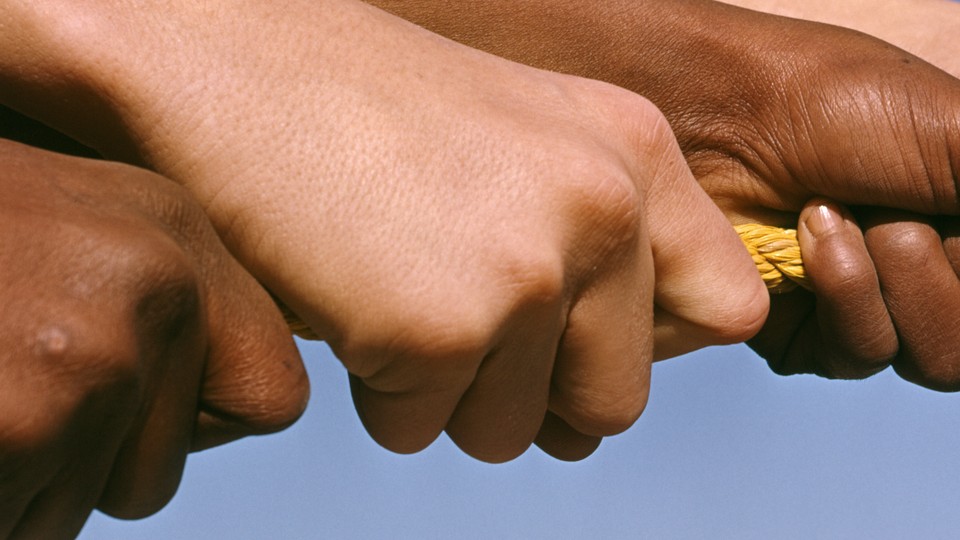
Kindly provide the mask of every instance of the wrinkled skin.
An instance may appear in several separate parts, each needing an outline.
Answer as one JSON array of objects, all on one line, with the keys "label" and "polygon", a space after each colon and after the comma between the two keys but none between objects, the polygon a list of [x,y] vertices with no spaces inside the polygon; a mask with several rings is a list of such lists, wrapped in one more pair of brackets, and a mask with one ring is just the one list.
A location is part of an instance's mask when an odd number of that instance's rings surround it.
[{"label": "wrinkled skin", "polygon": [[73,538],[95,506],[112,515],[127,518],[142,517],[161,509],[177,488],[187,453],[250,435],[277,431],[295,421],[307,403],[308,385],[296,348],[269,297],[226,251],[203,213],[183,189],[156,175],[127,166],[63,156],[0,140],[0,269],[0,411],[0,538]]},{"label": "wrinkled skin", "polygon": [[[927,62],[877,39],[850,30],[757,13],[714,2],[698,1],[575,0],[493,1],[374,0],[377,5],[439,33],[520,62],[615,83],[649,98],[668,118],[694,175],[732,222],[757,222],[798,227],[808,266],[814,271],[815,298],[804,290],[773,299],[767,325],[750,343],[781,374],[812,372],[833,377],[865,377],[891,364],[907,379],[938,390],[960,390],[960,297],[944,294],[955,287],[954,219],[922,216],[954,216],[960,209],[956,188],[960,171],[960,82]],[[817,197],[834,200],[824,211],[842,225],[815,239],[804,223],[821,207],[815,200],[801,216],[806,204]],[[864,209],[866,243],[853,215],[837,204],[894,208],[914,215]],[[919,222],[932,219],[941,235],[916,233]],[[929,50],[929,44],[916,43],[915,51]],[[910,269],[912,263],[925,269],[921,275]],[[952,44],[944,34],[942,47]]]},{"label": "wrinkled skin", "polygon": [[[288,0],[283,3],[246,1],[230,9],[171,0],[124,11],[112,3],[51,2],[39,7],[8,2],[3,15],[16,22],[0,41],[0,98],[116,158],[142,163],[187,186],[202,204],[229,247],[252,273],[328,342],[352,375],[356,407],[368,431],[381,444],[400,453],[421,450],[445,430],[464,451],[489,462],[512,459],[534,442],[557,457],[576,460],[590,453],[604,436],[623,431],[637,419],[646,403],[654,341],[659,355],[672,355],[710,344],[736,342],[752,336],[766,316],[768,297],[747,255],[720,212],[693,180],[664,118],[648,101],[611,85],[531,69],[450,42],[359,2]],[[726,269],[719,277],[698,263],[703,257]],[[704,249],[686,249],[693,242],[705,242]]]}]

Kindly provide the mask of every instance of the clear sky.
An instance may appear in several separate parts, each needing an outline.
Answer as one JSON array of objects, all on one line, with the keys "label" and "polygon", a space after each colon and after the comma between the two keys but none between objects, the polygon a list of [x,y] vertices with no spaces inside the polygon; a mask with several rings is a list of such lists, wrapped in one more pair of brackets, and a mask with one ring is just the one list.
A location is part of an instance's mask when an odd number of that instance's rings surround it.
[{"label": "clear sky", "polygon": [[146,520],[123,523],[95,514],[80,537],[86,539],[226,539],[481,538],[512,539],[649,538],[666,539],[957,538],[960,533],[960,396],[927,391],[898,379],[890,370],[863,382],[826,381],[809,376],[779,377],[768,370],[765,363],[744,346],[709,349],[654,366],[652,398],[641,420],[625,434],[609,439],[587,460],[573,464],[554,461],[534,448],[508,465],[487,465],[468,458],[445,438],[414,456],[397,456],[377,446],[364,432],[352,408],[345,373],[323,344],[301,344],[313,383],[313,400],[302,421],[281,434],[247,440],[190,457],[179,494],[165,510]]}]

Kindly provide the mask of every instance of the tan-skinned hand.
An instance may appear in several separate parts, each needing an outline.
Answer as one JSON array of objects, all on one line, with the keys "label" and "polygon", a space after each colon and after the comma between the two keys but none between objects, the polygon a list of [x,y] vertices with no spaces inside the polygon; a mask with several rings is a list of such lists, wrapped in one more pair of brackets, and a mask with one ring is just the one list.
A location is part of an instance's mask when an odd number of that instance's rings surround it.
[{"label": "tan-skinned hand", "polygon": [[182,188],[156,175],[127,166],[63,156],[0,140],[0,299],[0,475],[0,538],[73,538],[95,506],[112,515],[126,518],[143,517],[160,509],[176,491],[187,453],[250,435],[276,431],[296,420],[306,404],[308,386],[301,361],[282,319],[263,290],[226,251],[201,210]]},{"label": "tan-skinned hand", "polygon": [[122,9],[115,3],[46,3],[41,9],[17,4],[4,12],[19,30],[6,38],[21,45],[0,60],[5,90],[0,98],[112,156],[145,164],[188,187],[203,205],[226,242],[248,269],[328,342],[354,378],[355,405],[371,436],[388,448],[407,453],[426,447],[444,429],[461,448],[480,459],[499,462],[519,455],[533,440],[558,458],[575,459],[590,454],[602,436],[618,433],[636,421],[646,403],[654,339],[660,355],[678,354],[707,344],[737,342],[754,334],[765,317],[769,300],[749,259],[723,216],[694,182],[663,116],[646,100],[607,84],[535,70],[460,46],[358,2],[289,0],[282,2],[244,1],[229,8],[173,1]]}]

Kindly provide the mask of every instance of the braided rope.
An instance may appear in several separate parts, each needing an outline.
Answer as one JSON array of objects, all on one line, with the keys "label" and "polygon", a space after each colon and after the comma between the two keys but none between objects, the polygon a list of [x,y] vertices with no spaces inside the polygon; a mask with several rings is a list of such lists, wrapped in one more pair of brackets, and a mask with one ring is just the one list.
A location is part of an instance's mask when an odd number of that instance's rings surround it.
[{"label": "braided rope", "polygon": [[[810,289],[804,270],[795,230],[756,224],[735,225],[736,230],[755,263],[768,290],[774,295],[791,291],[798,286]],[[290,329],[296,335],[307,340],[320,340],[313,330],[283,304],[277,302]]]},{"label": "braided rope", "polygon": [[756,224],[735,225],[736,230],[751,256],[758,269],[764,282],[771,293],[776,294],[792,291],[798,286],[811,289],[804,271],[800,249],[796,236],[796,230]]}]

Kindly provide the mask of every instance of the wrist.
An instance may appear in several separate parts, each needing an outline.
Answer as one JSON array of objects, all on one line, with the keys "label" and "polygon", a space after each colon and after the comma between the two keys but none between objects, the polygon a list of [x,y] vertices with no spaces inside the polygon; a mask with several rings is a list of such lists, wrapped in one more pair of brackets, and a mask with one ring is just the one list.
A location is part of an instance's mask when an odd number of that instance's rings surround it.
[{"label": "wrist", "polygon": [[105,40],[114,40],[117,54],[122,53],[123,27],[110,27],[98,2],[75,3],[53,0],[46,2],[3,2],[0,6],[0,15],[6,23],[0,36],[0,102],[27,115],[63,131],[73,138],[98,148],[105,133],[117,133],[122,123],[109,89],[115,55],[103,55],[98,51]]}]

